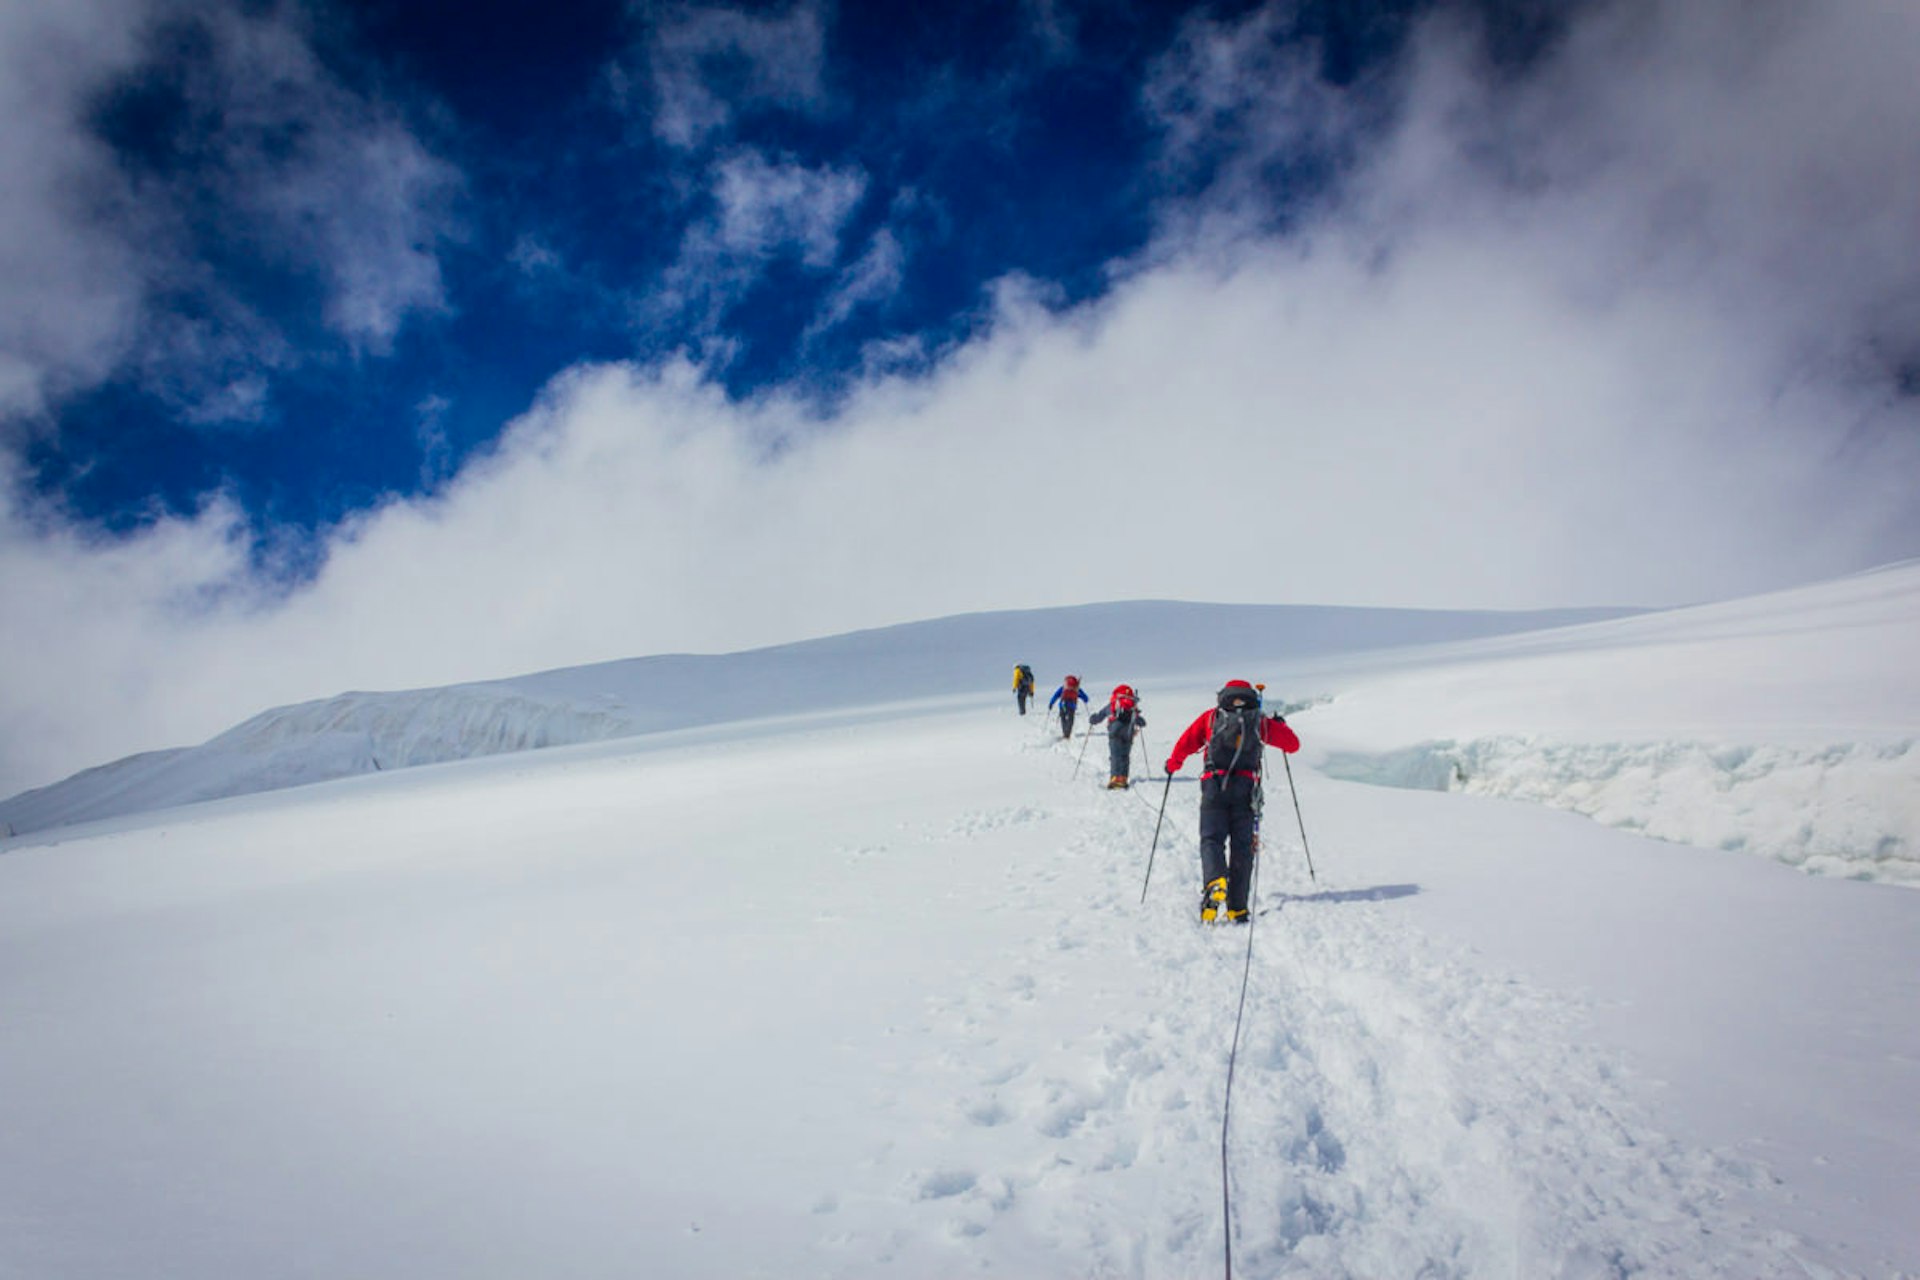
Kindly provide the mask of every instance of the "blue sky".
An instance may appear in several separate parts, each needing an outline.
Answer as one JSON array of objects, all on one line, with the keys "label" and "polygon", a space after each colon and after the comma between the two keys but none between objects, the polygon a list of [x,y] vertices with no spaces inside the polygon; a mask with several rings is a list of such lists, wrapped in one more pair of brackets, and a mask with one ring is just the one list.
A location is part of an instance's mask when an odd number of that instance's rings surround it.
[{"label": "blue sky", "polygon": [[1186,5],[1080,0],[961,4],[344,3],[337,0],[30,0],[1,14],[0,415],[0,793],[129,751],[196,740],[265,705],[355,688],[432,684],[672,649],[728,649],[960,611],[1139,597],[1460,607],[1679,602],[1768,589],[1920,553],[1920,253],[1910,211],[1920,206],[1920,19],[1900,5],[1720,0],[1278,0]]},{"label": "blue sky", "polygon": [[[525,5],[156,6],[130,58],[88,88],[84,124],[159,240],[155,281],[115,362],[72,384],[51,368],[50,426],[27,446],[30,486],[113,530],[193,509],[210,490],[232,492],[263,533],[307,534],[387,494],[431,489],[492,439],[550,377],[581,360],[653,359],[688,351],[734,396],[780,384],[830,396],[891,341],[892,362],[922,366],[982,323],[987,286],[1016,271],[1045,282],[1054,306],[1103,291],[1109,263],[1141,250],[1152,234],[1157,200],[1205,180],[1205,162],[1157,169],[1161,137],[1139,90],[1189,18],[1248,12],[1248,5],[1006,3],[960,5]],[[1419,4],[1307,5],[1274,34],[1349,80],[1396,50]],[[1324,158],[1307,155],[1274,182],[1275,214],[1309,194]]]}]

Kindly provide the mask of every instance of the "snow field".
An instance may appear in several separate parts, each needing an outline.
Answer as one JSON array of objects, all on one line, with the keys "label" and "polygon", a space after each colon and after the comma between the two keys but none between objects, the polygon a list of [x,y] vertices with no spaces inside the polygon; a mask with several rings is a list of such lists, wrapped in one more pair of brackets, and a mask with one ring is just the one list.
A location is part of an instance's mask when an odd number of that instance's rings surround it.
[{"label": "snow field", "polygon": [[[1920,1260],[1907,1202],[1920,1174],[1920,1127],[1904,1122],[1920,1062],[1920,972],[1910,967],[1920,936],[1920,906],[1907,889],[1806,876],[1746,854],[1664,843],[1597,826],[1577,816],[1512,801],[1361,786],[1307,773],[1309,822],[1322,867],[1364,883],[1418,883],[1407,924],[1431,945],[1453,949],[1492,991],[1510,991],[1513,979],[1550,993],[1575,1020],[1568,1042],[1589,1047],[1604,1079],[1623,1087],[1647,1124],[1723,1170],[1709,1194],[1752,1221],[1779,1260],[1753,1274],[1909,1276]],[[1744,1274],[1739,1264],[1655,1267],[1653,1274]]]},{"label": "snow field", "polygon": [[[0,1274],[314,1276],[1018,1276],[1187,1277],[1219,1273],[1221,1092],[1247,933],[1196,922],[1195,787],[1174,783],[1147,905],[1138,902],[1160,784],[1107,793],[1099,741],[1074,779],[1075,750],[998,700],[836,725],[763,722],[381,774],[165,813],[0,857],[0,1133],[0,1202],[9,1206]],[[1233,1108],[1231,1159],[1237,1275],[1332,1277],[1890,1276],[1920,1256],[1901,1206],[1920,1154],[1898,1127],[1920,1045],[1887,1017],[1910,1003],[1920,897],[1877,886],[1810,880],[1751,857],[1660,845],[1534,806],[1334,782],[1294,762],[1321,881],[1307,884],[1282,778],[1271,783],[1260,919]],[[1149,744],[1160,751],[1207,690],[1148,691]]]},{"label": "snow field", "polygon": [[[1581,1047],[1578,1010],[1520,982],[1491,975],[1409,926],[1418,887],[1399,883],[1337,888],[1309,884],[1297,842],[1283,834],[1294,819],[1279,776],[1271,782],[1262,888],[1244,1041],[1237,1071],[1230,1150],[1239,1273],[1256,1276],[1492,1276],[1668,1274],[1804,1274],[1742,1215],[1721,1203],[1728,1188],[1765,1185],[1762,1175],[1677,1143],[1652,1129],[1603,1056]],[[1101,1117],[1143,1145],[1171,1129],[1178,1174],[1192,1188],[1119,1248],[1091,1240],[1100,1275],[1205,1275],[1217,1265],[1220,1243],[1218,1143],[1225,1064],[1247,935],[1196,923],[1195,788],[1176,781],[1146,914],[1135,904],[1154,813],[1099,791],[1080,845],[1104,867],[1097,911],[1146,963],[1150,981],[1134,1001],[1149,1023],[1153,1073],[1181,1081],[1174,1117],[1149,1104]],[[1095,1174],[1112,1179],[1119,1171],[1094,1161]]]},{"label": "snow field", "polygon": [[[888,1052],[890,1011],[914,1002],[922,972],[886,963],[910,948],[907,916],[874,918],[872,899],[900,870],[874,855],[875,828],[849,796],[890,783],[890,759],[837,760],[851,791],[821,790],[811,771],[836,766],[832,742],[814,742],[804,759],[748,742],[675,756],[589,749],[334,785],[219,817],[10,856],[11,888],[37,881],[34,918],[8,919],[0,994],[13,1033],[0,1057],[0,1125],[57,1161],[5,1161],[0,1177],[41,1275],[625,1275],[634,1256],[657,1258],[664,1274],[774,1274],[814,1237],[808,1202],[837,1188],[866,1128],[862,1070]],[[934,930],[918,952],[949,970],[948,931]],[[917,759],[894,734],[891,761]]]}]

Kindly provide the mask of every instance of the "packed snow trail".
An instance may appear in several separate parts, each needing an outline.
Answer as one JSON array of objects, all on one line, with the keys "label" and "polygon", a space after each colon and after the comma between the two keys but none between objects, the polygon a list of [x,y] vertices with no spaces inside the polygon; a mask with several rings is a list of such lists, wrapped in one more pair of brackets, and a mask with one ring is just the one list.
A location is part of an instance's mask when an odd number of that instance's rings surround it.
[{"label": "packed snow trail", "polygon": [[[1792,1256],[1793,1242],[1729,1207],[1728,1191],[1764,1189],[1766,1174],[1680,1145],[1650,1127],[1604,1057],[1580,1047],[1580,1013],[1557,998],[1480,970],[1406,927],[1399,909],[1415,885],[1309,886],[1297,843],[1275,833],[1276,798],[1270,794],[1250,992],[1233,1111],[1231,1150],[1236,1275],[1484,1277],[1821,1274]],[[1101,781],[1071,783],[1072,747],[1052,735],[1036,763],[1072,795],[1063,813],[1078,829],[1063,849],[1039,850],[1009,874],[1008,900],[1036,917],[1036,935],[1005,983],[929,999],[929,1020],[943,1047],[892,1104],[906,1128],[954,1098],[942,1143],[955,1154],[938,1168],[890,1170],[910,1195],[911,1241],[972,1242],[1019,1273],[1021,1259],[1042,1271],[1125,1277],[1218,1275],[1221,1261],[1218,1142],[1226,1061],[1247,933],[1197,922],[1196,791],[1190,778],[1172,785],[1163,857],[1145,912],[1135,902],[1158,803],[1137,804],[1159,785],[1109,793]],[[1048,1051],[1023,1059],[1004,1046],[1038,1042]],[[913,1255],[913,1264],[940,1270],[940,1258]]]}]

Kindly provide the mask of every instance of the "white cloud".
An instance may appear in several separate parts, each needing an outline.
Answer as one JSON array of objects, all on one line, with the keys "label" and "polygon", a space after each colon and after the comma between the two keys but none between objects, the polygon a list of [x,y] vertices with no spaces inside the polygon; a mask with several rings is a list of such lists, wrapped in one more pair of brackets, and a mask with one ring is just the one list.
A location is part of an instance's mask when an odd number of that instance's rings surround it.
[{"label": "white cloud", "polygon": [[861,257],[845,270],[821,305],[819,312],[806,331],[802,342],[810,342],[842,323],[861,307],[882,304],[897,293],[904,280],[906,251],[899,237],[889,227],[882,227],[873,235]]},{"label": "white cloud", "polygon": [[445,420],[454,403],[448,397],[431,393],[414,406],[415,438],[422,455],[419,476],[421,489],[431,491],[446,481],[452,470],[452,447]]},{"label": "white cloud", "polygon": [[728,156],[716,166],[713,192],[719,208],[713,235],[718,247],[733,255],[762,258],[790,245],[798,248],[803,262],[814,269],[829,266],[838,254],[841,227],[866,192],[866,175],[854,169],[814,168],[790,162],[773,162],[757,151],[748,150]]},{"label": "white cloud", "polygon": [[237,377],[216,388],[204,388],[194,399],[184,415],[187,420],[198,425],[256,423],[265,418],[271,389],[266,378],[256,373]]},{"label": "white cloud", "polygon": [[560,253],[543,239],[529,232],[517,238],[508,256],[508,260],[524,277],[539,278],[565,273],[566,265]]},{"label": "white cloud", "polygon": [[1295,13],[1291,5],[1272,3],[1236,21],[1197,16],[1185,23],[1172,48],[1156,64],[1142,93],[1143,104],[1162,132],[1162,166],[1177,179],[1201,172],[1213,172],[1208,201],[1198,210],[1182,206],[1181,214],[1270,215],[1275,197],[1265,177],[1278,161],[1297,165],[1303,157],[1334,164],[1347,162],[1372,114],[1367,96],[1331,86],[1317,74],[1320,49],[1293,36]]},{"label": "white cloud", "polygon": [[[727,128],[738,110],[767,107],[806,112],[823,110],[824,24],[816,3],[795,3],[783,13],[764,16],[729,7],[689,5],[658,25],[647,53],[652,132],[671,147],[695,148]],[[616,68],[616,87],[626,99],[631,75]]]},{"label": "white cloud", "polygon": [[[1739,49],[1686,38],[1702,0],[1681,11],[1632,6],[1571,40],[1549,77],[1494,92],[1457,39],[1429,31],[1393,132],[1363,153],[1339,199],[1283,240],[1249,233],[1243,221],[1169,217],[1167,236],[1100,301],[1063,311],[1042,286],[1000,288],[984,333],[924,365],[917,343],[875,348],[874,373],[823,421],[796,397],[730,403],[693,365],[583,367],[559,379],[488,457],[467,464],[434,498],[392,503],[341,528],[318,581],[282,603],[208,595],[206,587],[245,578],[220,509],[116,543],[89,543],[11,510],[0,524],[0,578],[24,605],[0,613],[0,792],[129,751],[201,738],[266,705],[356,688],[433,684],[656,651],[732,648],[947,612],[1137,597],[1471,607],[1691,600],[1831,575],[1920,548],[1920,414],[1874,370],[1869,336],[1896,343],[1899,289],[1917,274],[1873,193],[1901,199],[1920,118],[1905,71],[1920,61],[1903,14],[1798,10]],[[1722,19],[1789,12],[1743,5]]]},{"label": "white cloud", "polygon": [[687,228],[675,263],[664,273],[660,285],[645,296],[640,309],[646,318],[690,317],[699,331],[720,338],[716,331],[729,309],[750,290],[772,260],[789,252],[814,271],[829,269],[838,256],[843,227],[864,197],[868,180],[858,168],[810,167],[787,160],[772,160],[756,150],[745,149],[725,155],[713,165],[711,176],[712,214]]},{"label": "white cloud", "polygon": [[459,186],[459,173],[425,149],[394,112],[333,80],[313,54],[304,32],[284,13],[261,18],[226,9],[207,16],[210,53],[190,82],[193,110],[218,124],[209,134],[230,184],[223,194],[239,227],[254,231],[325,283],[324,322],[357,349],[384,355],[409,314],[442,310],[446,300],[436,251],[453,233],[448,207]]},{"label": "white cloud", "polygon": [[[194,706],[204,698],[219,716],[234,704],[222,694],[219,673],[205,665],[216,639],[193,604],[221,585],[243,579],[245,555],[237,510],[217,500],[191,519],[165,518],[137,536],[118,539],[88,535],[48,510],[23,508],[12,496],[18,489],[10,465],[0,461],[0,673],[0,789],[11,792],[142,747],[173,744],[208,721]],[[271,658],[255,651],[241,659],[258,670]]]},{"label": "white cloud", "polygon": [[[0,187],[0,414],[36,413],[49,396],[132,368],[193,421],[245,421],[260,417],[262,376],[299,358],[280,329],[196,255],[195,236],[216,235],[259,251],[272,266],[311,278],[323,298],[319,322],[355,350],[384,352],[407,317],[445,305],[437,252],[450,233],[449,209],[459,175],[428,152],[391,110],[337,83],[313,56],[295,9],[214,2],[184,6],[161,0],[108,4],[78,0],[70,5],[10,5],[0,12],[0,165],[10,176]],[[127,170],[94,130],[112,92],[157,74],[178,89],[178,122],[191,133],[191,164],[157,171]],[[194,297],[197,321],[154,305],[162,298]],[[195,39],[172,39],[190,26]]]},{"label": "white cloud", "polygon": [[404,129],[389,121],[355,137],[337,138],[311,158],[311,167],[275,194],[280,213],[291,224],[306,224],[314,241],[309,250],[330,283],[323,316],[329,327],[361,351],[387,355],[402,325],[413,315],[443,312],[448,308],[437,249],[449,235],[443,208],[457,178],[450,167],[428,154]]},{"label": "white cloud", "polygon": [[120,190],[111,155],[77,125],[89,87],[131,64],[134,44],[116,5],[75,0],[71,5],[0,5],[0,171],[8,175],[0,185],[0,416],[38,412],[49,389],[99,378],[131,344],[146,280],[137,245],[89,230],[97,201],[111,205]]}]

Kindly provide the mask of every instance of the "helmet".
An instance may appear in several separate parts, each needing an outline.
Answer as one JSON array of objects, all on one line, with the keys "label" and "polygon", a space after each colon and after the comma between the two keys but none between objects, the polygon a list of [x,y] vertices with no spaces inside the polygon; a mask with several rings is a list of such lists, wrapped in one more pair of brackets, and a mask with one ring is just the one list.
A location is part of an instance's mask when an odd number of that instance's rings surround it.
[{"label": "helmet", "polygon": [[1261,697],[1252,684],[1243,680],[1229,680],[1218,693],[1218,705],[1224,708],[1235,705],[1246,706],[1257,705]]}]

